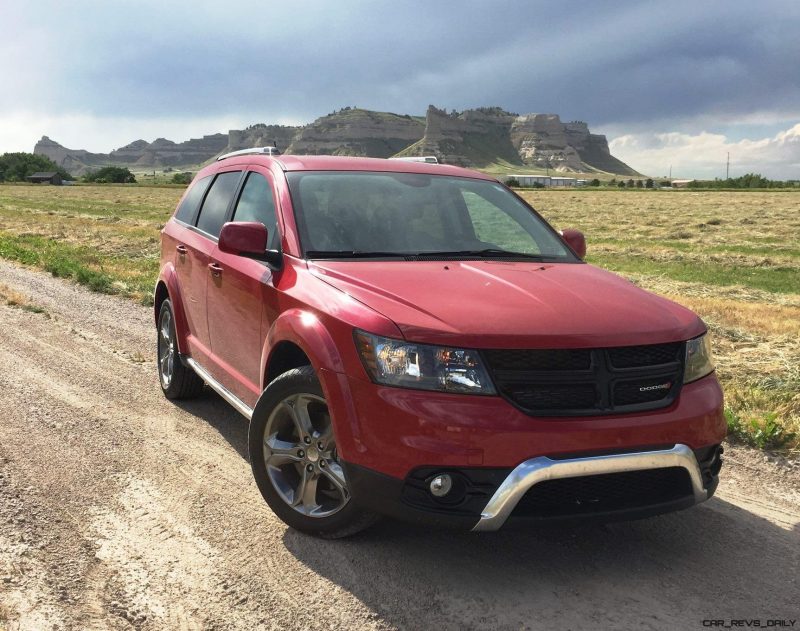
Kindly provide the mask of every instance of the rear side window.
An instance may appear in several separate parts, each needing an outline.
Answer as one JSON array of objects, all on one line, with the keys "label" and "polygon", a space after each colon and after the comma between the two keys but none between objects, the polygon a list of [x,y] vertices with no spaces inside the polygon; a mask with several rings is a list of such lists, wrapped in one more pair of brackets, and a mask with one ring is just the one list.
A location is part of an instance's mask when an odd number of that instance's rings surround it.
[{"label": "rear side window", "polygon": [[233,216],[233,221],[242,222],[260,222],[267,228],[269,237],[269,248],[274,250],[279,242],[277,235],[275,202],[271,188],[265,177],[260,174],[251,172],[248,177],[243,189]]},{"label": "rear side window", "polygon": [[222,226],[225,222],[227,210],[234,195],[241,176],[241,171],[221,173],[216,177],[202,205],[197,222],[197,228],[214,237],[218,237]]},{"label": "rear side window", "polygon": [[207,176],[195,182],[194,182],[178,207],[174,218],[188,224],[193,223],[194,216],[212,179],[212,176]]}]

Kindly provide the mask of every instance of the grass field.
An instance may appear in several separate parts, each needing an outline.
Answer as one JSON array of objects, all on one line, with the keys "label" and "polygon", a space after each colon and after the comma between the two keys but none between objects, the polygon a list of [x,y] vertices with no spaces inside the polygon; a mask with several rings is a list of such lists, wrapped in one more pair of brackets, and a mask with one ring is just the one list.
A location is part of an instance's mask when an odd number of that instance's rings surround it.
[{"label": "grass field", "polygon": [[[726,390],[729,426],[738,438],[761,447],[788,447],[800,454],[800,198],[797,192],[717,192],[613,190],[536,191],[522,193],[554,226],[579,228],[587,235],[589,262],[620,272],[638,284],[692,308],[702,316],[712,330],[719,375]],[[94,186],[44,187],[0,185],[0,256],[45,269],[56,275],[74,279],[98,291],[121,294],[148,305],[158,266],[158,232],[173,210],[183,189],[136,186]]]}]

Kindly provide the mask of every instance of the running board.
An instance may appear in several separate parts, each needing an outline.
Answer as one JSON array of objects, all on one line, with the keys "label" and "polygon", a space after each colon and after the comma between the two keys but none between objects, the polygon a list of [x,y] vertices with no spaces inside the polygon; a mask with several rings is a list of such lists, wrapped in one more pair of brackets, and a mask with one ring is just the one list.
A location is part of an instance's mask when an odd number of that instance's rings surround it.
[{"label": "running board", "polygon": [[201,366],[191,357],[186,357],[185,361],[205,383],[231,405],[241,414],[250,421],[254,410],[248,406],[237,397],[224,386],[216,380]]}]

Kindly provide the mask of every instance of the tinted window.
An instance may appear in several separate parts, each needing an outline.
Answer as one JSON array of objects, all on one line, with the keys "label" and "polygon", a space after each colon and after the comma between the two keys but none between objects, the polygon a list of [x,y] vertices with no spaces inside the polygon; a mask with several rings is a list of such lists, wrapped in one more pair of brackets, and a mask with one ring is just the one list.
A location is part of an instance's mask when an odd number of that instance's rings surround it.
[{"label": "tinted window", "polygon": [[181,202],[175,214],[175,218],[185,223],[192,223],[197,209],[211,181],[212,176],[207,176],[191,184],[191,187]]},{"label": "tinted window", "polygon": [[244,222],[261,222],[268,230],[270,248],[276,248],[277,241],[275,202],[272,191],[268,182],[265,177],[257,173],[250,173],[243,189],[233,216],[233,221]]},{"label": "tinted window", "polygon": [[214,181],[203,203],[197,223],[199,229],[217,238],[225,221],[227,209],[236,189],[241,176],[241,171],[220,173]]}]

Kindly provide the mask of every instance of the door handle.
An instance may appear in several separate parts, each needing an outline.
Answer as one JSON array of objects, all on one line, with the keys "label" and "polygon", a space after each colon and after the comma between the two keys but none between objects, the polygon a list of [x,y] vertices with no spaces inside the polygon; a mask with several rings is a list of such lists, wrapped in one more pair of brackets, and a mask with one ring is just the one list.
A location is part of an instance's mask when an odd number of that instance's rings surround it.
[{"label": "door handle", "polygon": [[185,245],[180,244],[176,246],[176,248],[177,252],[181,255],[183,255],[187,254],[187,249]]},{"label": "door handle", "polygon": [[208,264],[209,269],[210,269],[213,276],[218,277],[222,274],[223,270],[223,269],[218,263],[214,262]]}]

